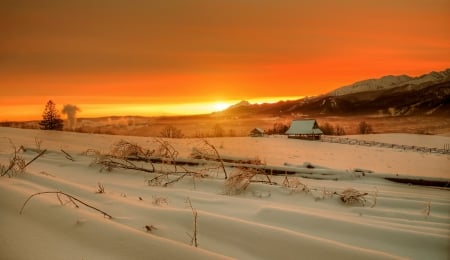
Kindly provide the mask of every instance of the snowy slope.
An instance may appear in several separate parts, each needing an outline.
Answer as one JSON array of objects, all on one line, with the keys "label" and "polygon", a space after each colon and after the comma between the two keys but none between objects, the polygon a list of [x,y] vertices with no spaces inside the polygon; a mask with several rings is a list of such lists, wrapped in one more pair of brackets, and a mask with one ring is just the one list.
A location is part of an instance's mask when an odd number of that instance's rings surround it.
[{"label": "snowy slope", "polygon": [[[215,168],[206,171],[204,177],[186,177],[166,187],[156,185],[149,186],[147,181],[162,173],[158,171],[153,173],[119,169],[101,171],[98,165],[93,164],[93,157],[82,153],[89,149],[95,149],[104,153],[110,151],[113,143],[125,139],[146,148],[153,144],[154,138],[101,135],[5,128],[0,128],[0,164],[6,165],[12,155],[12,144],[26,147],[26,152],[20,154],[27,163],[36,156],[37,140],[41,140],[41,148],[48,151],[27,167],[24,172],[11,177],[0,177],[0,259],[320,259],[448,259],[450,244],[450,190],[393,183],[379,178],[350,174],[348,179],[318,180],[290,176],[286,187],[286,176],[272,176],[272,185],[257,182],[251,183],[245,191],[239,194],[231,195],[226,192],[224,176]],[[449,177],[449,156],[381,148],[326,143],[279,138],[215,138],[207,140],[224,156],[258,157],[269,165],[298,164],[310,162],[329,172],[357,168],[364,168],[382,172]],[[19,215],[20,208],[31,194],[46,191],[63,191],[111,215],[110,220],[98,212],[79,203],[78,208],[64,196],[58,198],[55,194],[44,194],[33,197]],[[365,205],[345,205],[337,195],[350,187],[367,194]],[[184,157],[204,141],[200,139],[167,140]],[[185,203],[188,196],[197,213],[198,247],[191,246],[194,225],[192,209]],[[434,143],[449,143],[449,137],[434,137]],[[104,193],[97,193],[99,182],[104,186]],[[227,168],[230,175],[238,173],[239,169]],[[415,141],[421,137],[426,143],[428,136],[412,136]],[[74,161],[68,159],[62,150],[73,156]],[[407,142],[408,134],[400,137]],[[179,175],[168,175],[169,180]],[[157,169],[162,169],[162,165],[155,165]],[[189,170],[199,171],[195,166]]]}]

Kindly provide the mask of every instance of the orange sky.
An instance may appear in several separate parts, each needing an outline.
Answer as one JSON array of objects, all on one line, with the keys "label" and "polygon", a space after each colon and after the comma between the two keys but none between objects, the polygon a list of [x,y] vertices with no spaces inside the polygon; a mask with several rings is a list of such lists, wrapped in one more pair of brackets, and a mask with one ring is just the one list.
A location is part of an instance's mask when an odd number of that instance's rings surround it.
[{"label": "orange sky", "polygon": [[[406,74],[414,76],[450,68],[450,0],[364,0],[321,0],[313,1],[291,0],[239,0],[91,1],[74,0],[64,1],[0,1],[0,120],[38,119],[48,98],[52,98],[60,106],[66,103],[77,104],[83,109],[79,116],[94,116],[93,107],[102,104],[112,104],[104,113],[119,114],[126,111],[113,110],[127,107],[127,114],[135,107],[140,115],[148,109],[154,114],[183,113],[191,110],[177,104],[186,103],[229,102],[244,99],[260,100],[265,97],[280,97],[314,95],[324,93],[356,81],[391,74]],[[206,106],[199,106],[193,113],[210,112]],[[22,115],[13,114],[19,107]]]}]

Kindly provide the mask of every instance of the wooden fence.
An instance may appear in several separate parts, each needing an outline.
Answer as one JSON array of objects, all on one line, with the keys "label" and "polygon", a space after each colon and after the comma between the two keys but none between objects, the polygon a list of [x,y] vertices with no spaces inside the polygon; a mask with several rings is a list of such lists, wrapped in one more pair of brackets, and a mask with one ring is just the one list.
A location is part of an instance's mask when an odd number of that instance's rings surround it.
[{"label": "wooden fence", "polygon": [[379,142],[375,141],[369,141],[356,139],[339,137],[329,136],[322,136],[320,141],[325,142],[345,144],[354,145],[368,146],[372,146],[405,150],[421,152],[435,153],[444,154],[450,154],[450,144],[444,144],[442,148],[434,148],[418,146],[406,145],[395,144]]}]

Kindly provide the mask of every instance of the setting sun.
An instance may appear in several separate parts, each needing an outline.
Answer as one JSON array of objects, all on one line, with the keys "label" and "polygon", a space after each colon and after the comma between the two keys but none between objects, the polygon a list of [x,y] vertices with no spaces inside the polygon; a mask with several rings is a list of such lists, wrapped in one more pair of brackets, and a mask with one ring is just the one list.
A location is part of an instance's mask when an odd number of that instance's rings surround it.
[{"label": "setting sun", "polygon": [[226,109],[232,105],[234,104],[231,102],[216,102],[211,104],[213,108],[214,112],[222,111]]}]

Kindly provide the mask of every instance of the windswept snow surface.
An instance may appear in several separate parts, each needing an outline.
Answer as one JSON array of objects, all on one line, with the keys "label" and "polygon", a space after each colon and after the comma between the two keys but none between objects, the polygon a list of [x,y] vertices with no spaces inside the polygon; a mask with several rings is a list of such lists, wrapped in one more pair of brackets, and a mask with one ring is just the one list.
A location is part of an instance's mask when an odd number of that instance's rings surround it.
[{"label": "windswept snow surface", "polygon": [[[448,189],[417,186],[394,183],[378,178],[360,176],[334,181],[297,178],[302,184],[296,190],[282,187],[285,176],[272,176],[272,180],[280,185],[251,183],[245,192],[237,195],[226,195],[223,176],[220,170],[210,170],[206,178],[187,177],[166,187],[148,186],[145,182],[158,174],[126,170],[100,171],[98,166],[91,165],[94,158],[80,154],[88,149],[109,152],[113,143],[122,139],[147,147],[154,142],[153,138],[114,136],[5,128],[0,128],[0,163],[7,168],[13,150],[9,140],[17,147],[21,145],[29,149],[22,155],[27,163],[37,155],[35,138],[42,141],[41,148],[49,150],[26,168],[25,172],[10,178],[0,177],[0,259],[408,259],[450,259],[450,193]],[[260,159],[269,165],[281,166],[286,163],[300,165],[306,162],[336,170],[369,169],[375,172],[450,178],[450,155],[425,153],[384,148],[296,140],[284,138],[218,138],[209,140],[222,155]],[[44,191],[63,191],[112,215],[112,219],[104,218],[102,214],[78,203],[79,209],[68,203],[62,206],[54,194],[43,194],[32,198],[19,216],[22,205],[31,194]],[[352,206],[343,204],[335,193],[340,193],[348,187],[366,194],[366,206],[358,205]],[[199,147],[203,141],[195,139],[168,140],[180,153],[180,157],[187,158],[194,147]],[[185,202],[188,197],[197,212],[198,247],[190,246],[194,224],[192,210]],[[67,160],[61,149],[72,155],[75,161]],[[105,193],[96,193],[99,182],[104,186]],[[294,184],[297,177],[291,175],[288,180]],[[418,136],[402,135],[405,140]],[[156,227],[147,233],[145,226]],[[227,167],[227,172],[232,173],[235,169]]]}]

